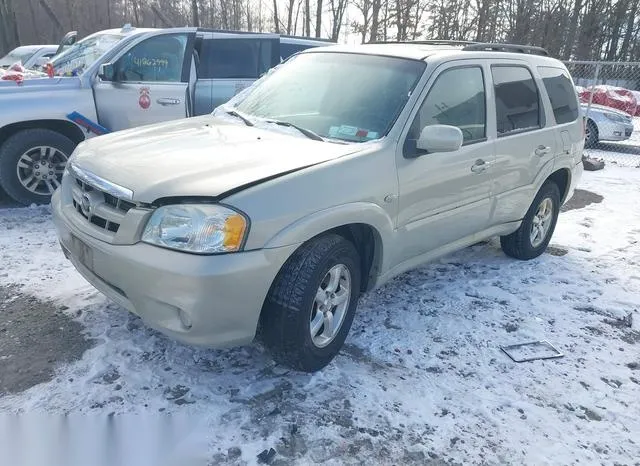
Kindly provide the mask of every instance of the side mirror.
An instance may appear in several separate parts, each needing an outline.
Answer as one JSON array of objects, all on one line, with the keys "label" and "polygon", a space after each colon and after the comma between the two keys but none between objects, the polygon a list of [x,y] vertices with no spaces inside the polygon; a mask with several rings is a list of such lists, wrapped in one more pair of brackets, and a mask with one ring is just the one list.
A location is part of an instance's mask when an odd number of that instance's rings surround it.
[{"label": "side mirror", "polygon": [[66,34],[61,41],[56,52],[56,55],[60,53],[66,48],[76,43],[78,34],[77,31],[71,31]]},{"label": "side mirror", "polygon": [[450,152],[459,150],[463,143],[463,135],[461,130],[457,127],[446,125],[431,125],[425,127],[422,131],[419,138],[416,143],[417,149],[425,151],[429,153],[438,152]]},{"label": "side mirror", "polygon": [[105,63],[100,65],[98,75],[99,78],[104,81],[115,81],[115,66],[111,63]]}]

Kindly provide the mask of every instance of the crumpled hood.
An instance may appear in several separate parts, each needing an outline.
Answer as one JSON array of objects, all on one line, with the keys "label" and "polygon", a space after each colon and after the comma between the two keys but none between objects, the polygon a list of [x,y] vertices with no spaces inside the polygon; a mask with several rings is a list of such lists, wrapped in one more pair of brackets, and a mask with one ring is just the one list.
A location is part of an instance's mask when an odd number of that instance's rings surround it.
[{"label": "crumpled hood", "polygon": [[345,145],[317,141],[280,132],[254,128],[208,116],[186,119],[118,132],[86,141],[79,146],[70,162],[83,170],[87,170],[104,179],[133,191],[133,201],[150,203],[160,198],[179,196],[218,196],[241,187],[356,152],[360,146],[351,144]]}]

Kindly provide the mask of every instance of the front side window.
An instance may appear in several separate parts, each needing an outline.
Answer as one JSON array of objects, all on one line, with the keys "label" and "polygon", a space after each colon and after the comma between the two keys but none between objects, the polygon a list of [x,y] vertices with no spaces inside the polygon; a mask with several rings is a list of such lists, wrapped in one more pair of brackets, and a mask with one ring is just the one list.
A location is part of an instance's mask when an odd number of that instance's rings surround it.
[{"label": "front side window", "polygon": [[118,59],[115,65],[116,80],[122,82],[180,82],[182,78],[184,59],[188,39],[186,34],[172,34],[152,37],[134,46]]},{"label": "front side window", "polygon": [[462,130],[464,144],[482,140],[486,137],[486,96],[482,70],[478,67],[466,67],[447,70],[441,73],[431,87],[412,125],[408,138],[417,139],[425,126],[437,124],[455,126]]},{"label": "front side window", "polygon": [[200,62],[199,77],[203,79],[256,79],[271,68],[278,41],[274,39],[258,39],[254,38],[240,39],[216,39],[205,40],[203,46],[202,55]]},{"label": "front side window", "polygon": [[548,67],[539,67],[538,70],[541,76],[552,106],[556,122],[559,124],[568,123],[576,120],[579,116],[578,103],[575,89],[570,78],[566,72],[560,68]]},{"label": "front side window", "polygon": [[67,48],[53,59],[52,64],[55,74],[59,76],[75,76],[81,74],[104,54],[117,44],[124,36],[113,34],[104,34],[100,33],[88,37]]},{"label": "front side window", "polygon": [[531,73],[527,68],[520,66],[492,66],[492,74],[495,92],[497,127],[498,136],[515,132],[519,132],[536,129],[541,127],[540,101],[537,86]]},{"label": "front side window", "polygon": [[237,109],[250,116],[287,122],[312,130],[320,136],[354,142],[362,142],[381,138],[387,134],[405,105],[424,71],[426,64],[422,61],[352,53],[315,52],[301,54],[293,57],[276,72],[268,76],[252,88],[243,99],[235,103]]}]

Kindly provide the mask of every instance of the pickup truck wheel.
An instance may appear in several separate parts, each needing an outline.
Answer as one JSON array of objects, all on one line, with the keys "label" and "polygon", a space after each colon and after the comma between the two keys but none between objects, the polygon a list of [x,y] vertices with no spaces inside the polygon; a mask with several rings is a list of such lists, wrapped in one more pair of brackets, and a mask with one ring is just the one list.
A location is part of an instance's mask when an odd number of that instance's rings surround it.
[{"label": "pickup truck wheel", "polygon": [[55,190],[60,184],[67,160],[75,148],[75,143],[66,137],[54,131],[45,129],[28,129],[19,132],[8,138],[0,148],[0,184],[9,196],[21,204],[28,205],[33,203],[42,204],[50,202],[51,196]]},{"label": "pickup truck wheel", "polygon": [[329,234],[314,239],[300,247],[285,264],[274,281],[262,311],[260,337],[277,362],[298,370],[314,372],[323,368],[333,359],[343,345],[352,323],[359,298],[361,276],[359,255],[351,242],[336,234]]},{"label": "pickup truck wheel", "polygon": [[501,246],[504,252],[509,256],[522,260],[529,260],[537,257],[545,251],[553,234],[556,225],[560,207],[560,192],[558,186],[553,181],[547,181],[542,186],[525,216],[519,229],[509,235],[500,237]]}]

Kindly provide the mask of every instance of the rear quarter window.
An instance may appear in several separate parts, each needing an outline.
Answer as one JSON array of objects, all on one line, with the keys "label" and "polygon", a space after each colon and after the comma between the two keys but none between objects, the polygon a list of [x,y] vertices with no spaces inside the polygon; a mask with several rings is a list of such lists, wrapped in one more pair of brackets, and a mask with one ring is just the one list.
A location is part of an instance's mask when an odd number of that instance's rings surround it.
[{"label": "rear quarter window", "polygon": [[579,115],[579,108],[575,89],[567,72],[561,68],[549,67],[538,67],[538,71],[541,76],[552,106],[555,119],[558,124],[568,123],[576,120]]}]

